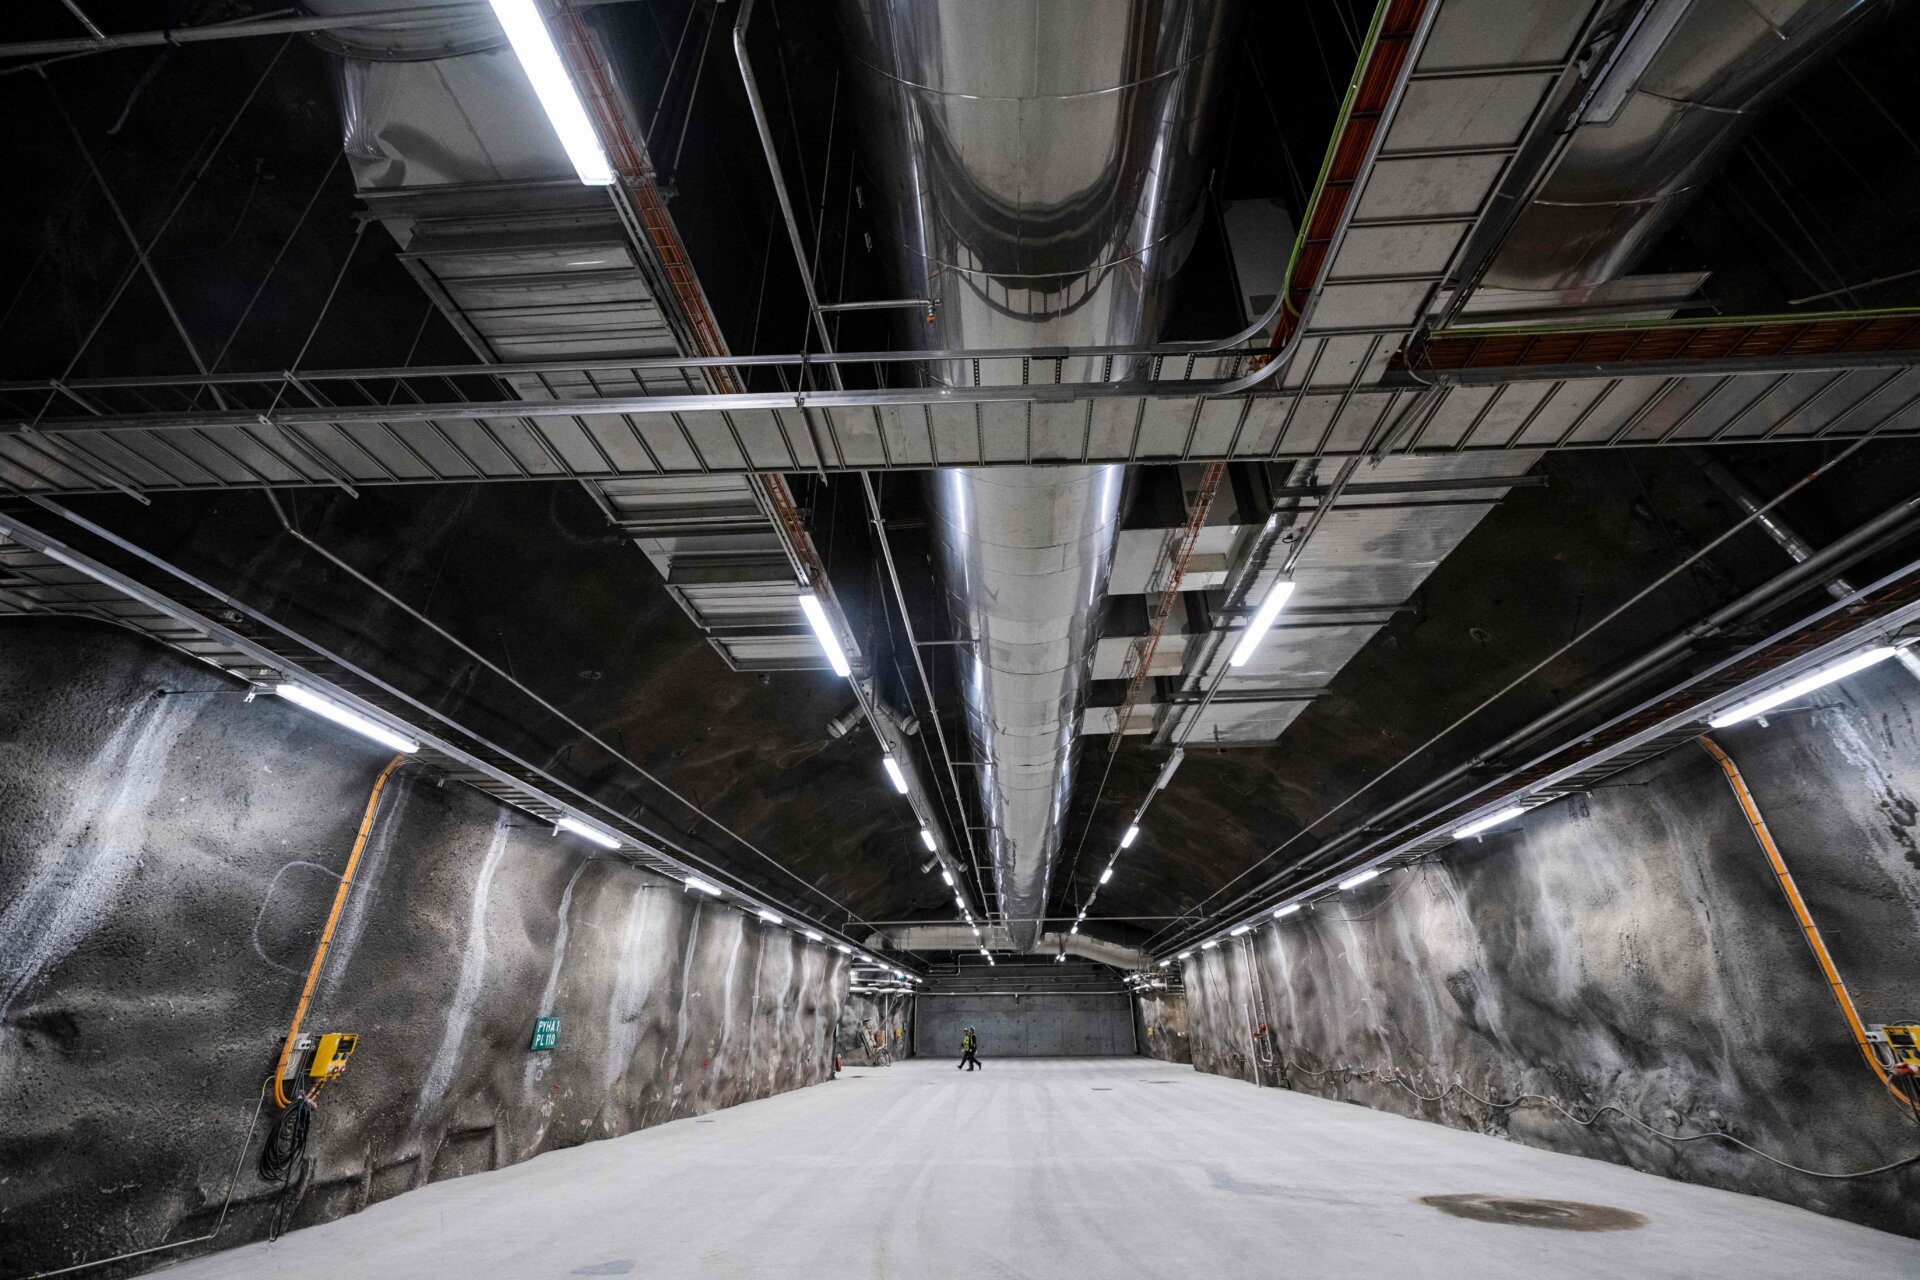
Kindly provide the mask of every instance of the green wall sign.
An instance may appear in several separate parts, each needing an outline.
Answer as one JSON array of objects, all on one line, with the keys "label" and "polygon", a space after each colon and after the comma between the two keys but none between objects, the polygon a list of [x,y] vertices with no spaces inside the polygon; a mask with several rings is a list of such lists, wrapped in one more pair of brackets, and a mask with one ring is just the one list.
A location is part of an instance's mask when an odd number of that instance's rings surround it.
[{"label": "green wall sign", "polygon": [[560,1018],[556,1016],[537,1018],[530,1047],[531,1051],[549,1051],[556,1048],[560,1029]]}]

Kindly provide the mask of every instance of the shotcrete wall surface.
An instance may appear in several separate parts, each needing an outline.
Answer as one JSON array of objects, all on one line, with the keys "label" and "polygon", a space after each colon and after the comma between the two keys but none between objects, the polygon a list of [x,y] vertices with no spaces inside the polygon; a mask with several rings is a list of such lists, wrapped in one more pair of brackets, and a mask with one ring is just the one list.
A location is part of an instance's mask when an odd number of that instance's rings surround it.
[{"label": "shotcrete wall surface", "polygon": [[[1724,1130],[1776,1157],[1816,1171],[1864,1170],[1920,1153],[1920,1126],[1868,1071],[1722,771],[1692,743],[1577,797],[1536,810],[1521,822],[1195,957],[1185,974],[1196,1068],[1346,1100],[1791,1203],[1920,1236],[1920,1164],[1853,1181],[1808,1178],[1723,1141],[1668,1142],[1611,1113],[1582,1126],[1537,1100],[1506,1110],[1477,1102],[1536,1093],[1587,1118],[1606,1103],[1669,1133]],[[1811,705],[1715,734],[1742,771],[1868,1023],[1920,1020],[1920,831],[1920,684],[1892,662],[1816,694]],[[1376,1077],[1394,1071],[1432,1102]]]},{"label": "shotcrete wall surface", "polygon": [[849,993],[840,1005],[836,1044],[844,1066],[872,1065],[878,1056],[871,1048],[871,1036],[876,1033],[881,1036],[895,1059],[912,1056],[914,1000],[911,996]]},{"label": "shotcrete wall surface", "polygon": [[[107,625],[0,619],[0,1137],[0,1275],[55,1268],[212,1231],[385,752],[270,695],[249,703],[220,675]],[[360,1035],[348,1072],[319,1097],[307,1174],[280,1208],[290,1226],[329,1220],[422,1184],[830,1079],[833,1034],[847,980],[844,956],[684,890],[409,764],[397,771],[382,800],[305,1026]],[[245,1152],[219,1245],[151,1255],[132,1270],[263,1235],[277,1197],[253,1172],[267,1116]],[[536,1018],[561,1018],[557,1049],[530,1051]]]},{"label": "shotcrete wall surface", "polygon": [[1141,1054],[1163,1061],[1178,1063],[1192,1063],[1186,997],[1183,991],[1147,991],[1137,995],[1133,1001],[1137,1043]]}]

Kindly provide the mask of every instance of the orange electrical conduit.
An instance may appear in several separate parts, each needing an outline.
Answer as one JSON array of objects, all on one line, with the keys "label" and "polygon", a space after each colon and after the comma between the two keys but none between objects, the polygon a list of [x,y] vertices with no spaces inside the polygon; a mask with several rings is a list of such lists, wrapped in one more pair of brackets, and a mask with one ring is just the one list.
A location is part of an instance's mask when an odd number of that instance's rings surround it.
[{"label": "orange electrical conduit", "polygon": [[1913,1102],[1891,1078],[1866,1038],[1866,1029],[1816,925],[1738,767],[1711,737],[1703,734],[1695,740],[1718,762],[1739,802],[1753,832],[1768,859],[1780,887],[1849,1026],[1860,1054],[1883,1085],[1905,1106],[1911,1108]]},{"label": "orange electrical conduit", "polygon": [[276,1104],[285,1109],[291,1102],[284,1090],[287,1065],[293,1053],[302,1023],[308,1009],[374,821],[383,790],[390,777],[409,757],[401,753],[393,757],[380,772],[374,783],[324,929],[318,943],[299,999],[273,1073],[273,1087]]}]

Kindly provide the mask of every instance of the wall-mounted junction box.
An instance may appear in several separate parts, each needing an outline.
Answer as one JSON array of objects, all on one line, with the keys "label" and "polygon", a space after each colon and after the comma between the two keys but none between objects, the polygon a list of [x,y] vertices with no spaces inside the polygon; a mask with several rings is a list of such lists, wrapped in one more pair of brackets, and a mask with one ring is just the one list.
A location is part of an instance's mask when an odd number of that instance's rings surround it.
[{"label": "wall-mounted junction box", "polygon": [[315,1079],[333,1079],[344,1073],[349,1059],[357,1044],[357,1035],[353,1033],[327,1033],[320,1036],[308,1072],[309,1077]]},{"label": "wall-mounted junction box", "polygon": [[309,1033],[302,1033],[295,1038],[292,1052],[287,1055],[281,1076],[282,1080],[290,1081],[298,1076],[303,1058],[315,1045],[315,1037]]}]

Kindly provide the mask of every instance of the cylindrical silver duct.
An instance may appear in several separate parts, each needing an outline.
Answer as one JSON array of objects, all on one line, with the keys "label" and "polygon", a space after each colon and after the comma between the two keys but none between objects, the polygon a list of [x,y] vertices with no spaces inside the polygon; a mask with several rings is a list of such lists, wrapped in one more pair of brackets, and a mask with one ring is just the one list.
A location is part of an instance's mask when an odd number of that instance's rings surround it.
[{"label": "cylindrical silver duct", "polygon": [[[931,320],[915,323],[914,342],[930,349],[1120,344],[1158,337],[1168,300],[1166,286],[1196,239],[1204,207],[1206,126],[1224,89],[1239,0],[842,0],[869,135],[865,159],[890,230],[904,294],[936,300]],[[1039,467],[938,472],[932,487],[935,529],[953,609],[973,644],[960,658],[996,883],[1013,946],[1035,946],[1068,802],[1078,729],[1117,524],[1121,467]],[[972,383],[975,369],[958,365],[933,371],[941,382]],[[1067,379],[1101,378],[1105,368],[1066,369]]]},{"label": "cylindrical silver duct", "polygon": [[1793,85],[1802,74],[1893,7],[1893,0],[1784,0],[1764,6],[1729,0],[1646,0],[1589,94],[1568,147],[1544,186],[1518,218],[1484,279],[1488,285],[1519,289],[1570,289],[1596,285],[1626,274],[1677,220],[1745,138],[1763,107]]}]

